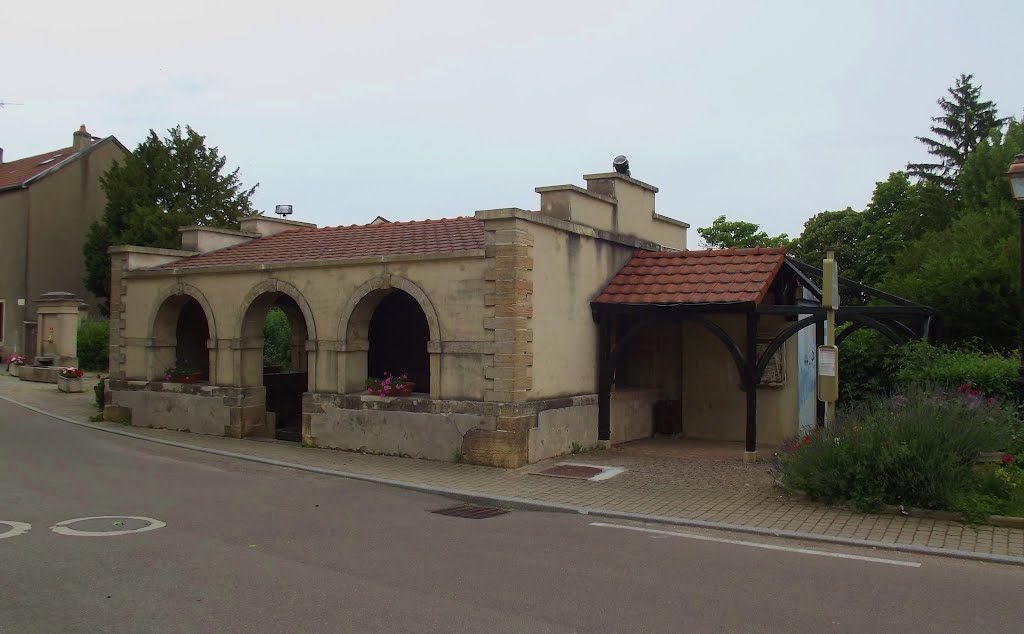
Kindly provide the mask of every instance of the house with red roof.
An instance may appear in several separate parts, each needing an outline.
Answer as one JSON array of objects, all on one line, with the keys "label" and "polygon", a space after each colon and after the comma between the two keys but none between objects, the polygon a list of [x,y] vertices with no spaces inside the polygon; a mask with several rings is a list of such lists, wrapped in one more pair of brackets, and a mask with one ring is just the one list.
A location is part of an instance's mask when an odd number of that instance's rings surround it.
[{"label": "house with red roof", "polygon": [[0,148],[0,234],[3,238],[3,247],[0,251],[0,351],[34,355],[35,319],[38,297],[47,292],[70,292],[83,299],[96,311],[96,303],[84,286],[85,269],[82,253],[88,226],[101,218],[107,200],[99,180],[113,162],[130,153],[113,135],[103,138],[92,136],[83,124],[73,135],[70,146],[14,160],[6,160]]},{"label": "house with red roof", "polygon": [[[512,467],[567,453],[574,446],[620,443],[661,434],[733,441],[746,458],[755,458],[758,444],[774,445],[797,431],[801,395],[798,344],[778,337],[793,334],[798,300],[810,282],[781,249],[687,251],[687,224],[656,212],[657,188],[618,171],[583,176],[585,184],[538,187],[538,209],[500,208],[452,218],[330,227],[262,216],[243,218],[237,230],[184,227],[181,250],[124,246],[112,247],[110,371],[104,414],[110,421],[236,437],[274,437],[314,446]],[[270,310],[283,311],[290,324],[290,362],[281,367],[264,362],[264,325]]]}]

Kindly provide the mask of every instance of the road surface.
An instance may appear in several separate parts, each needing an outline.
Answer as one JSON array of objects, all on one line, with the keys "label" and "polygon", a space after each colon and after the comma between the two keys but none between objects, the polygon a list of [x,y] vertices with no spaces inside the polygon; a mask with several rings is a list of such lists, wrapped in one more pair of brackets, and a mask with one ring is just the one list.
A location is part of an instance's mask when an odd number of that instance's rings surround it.
[{"label": "road surface", "polygon": [[1019,631],[1024,614],[1024,568],[753,537],[746,535],[601,520],[578,515],[516,511],[488,519],[460,519],[429,512],[456,504],[450,500],[372,484],[214,456],[100,432],[58,421],[0,400],[0,522],[0,574],[0,632],[570,632]]}]

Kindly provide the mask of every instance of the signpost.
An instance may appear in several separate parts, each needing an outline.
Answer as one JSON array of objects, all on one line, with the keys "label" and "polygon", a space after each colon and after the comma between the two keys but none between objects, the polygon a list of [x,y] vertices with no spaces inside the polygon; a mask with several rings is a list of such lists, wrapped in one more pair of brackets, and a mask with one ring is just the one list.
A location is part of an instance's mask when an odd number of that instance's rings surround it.
[{"label": "signpost", "polygon": [[838,399],[839,393],[838,387],[839,377],[838,349],[835,344],[836,330],[836,312],[840,304],[838,267],[834,256],[834,252],[830,250],[823,262],[822,304],[826,309],[825,345],[818,347],[818,398],[825,403],[825,426],[834,426],[835,416],[835,403]]}]

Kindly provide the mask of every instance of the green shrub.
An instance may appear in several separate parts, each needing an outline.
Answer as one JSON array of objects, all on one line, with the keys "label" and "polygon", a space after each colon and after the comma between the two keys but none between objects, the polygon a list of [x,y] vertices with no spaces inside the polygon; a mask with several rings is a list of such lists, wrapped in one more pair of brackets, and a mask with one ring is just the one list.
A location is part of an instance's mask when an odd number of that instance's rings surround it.
[{"label": "green shrub", "polygon": [[109,362],[109,322],[105,320],[87,320],[80,323],[77,334],[77,348],[80,367],[90,370],[101,371],[107,371]]},{"label": "green shrub", "polygon": [[870,329],[860,329],[844,339],[840,348],[840,402],[842,406],[848,407],[892,393],[896,382],[893,362],[896,348],[892,343],[877,331]]},{"label": "green shrub", "polygon": [[813,498],[829,502],[850,502],[863,511],[876,508],[881,504],[898,504],[933,509],[952,508],[959,494],[978,490],[973,469],[978,452],[1004,451],[1010,446],[1016,421],[1014,411],[984,397],[958,392],[954,393],[915,391],[906,395],[876,401],[845,413],[839,418],[835,429],[821,429],[786,444],[777,464],[783,485],[789,489],[803,491]]},{"label": "green shrub", "polygon": [[930,345],[923,342],[913,342],[900,347],[896,357],[896,379],[901,387],[913,387],[932,386],[942,388],[954,388],[967,383],[988,396],[1010,402],[1015,399],[1018,373],[1018,363],[1015,357],[994,353],[985,353],[973,348],[952,348]]},{"label": "green shrub", "polygon": [[291,326],[288,317],[280,308],[272,307],[267,314],[263,330],[264,344],[264,366],[281,366],[285,372],[290,369],[291,355]]}]

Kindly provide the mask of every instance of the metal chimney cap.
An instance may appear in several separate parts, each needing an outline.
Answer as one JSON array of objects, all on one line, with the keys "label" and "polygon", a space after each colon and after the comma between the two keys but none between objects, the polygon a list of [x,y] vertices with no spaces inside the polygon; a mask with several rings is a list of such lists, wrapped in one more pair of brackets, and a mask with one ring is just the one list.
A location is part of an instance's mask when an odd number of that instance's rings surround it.
[{"label": "metal chimney cap", "polygon": [[629,163],[627,157],[623,155],[618,155],[613,160],[613,167],[616,172],[628,176],[630,175]]}]

